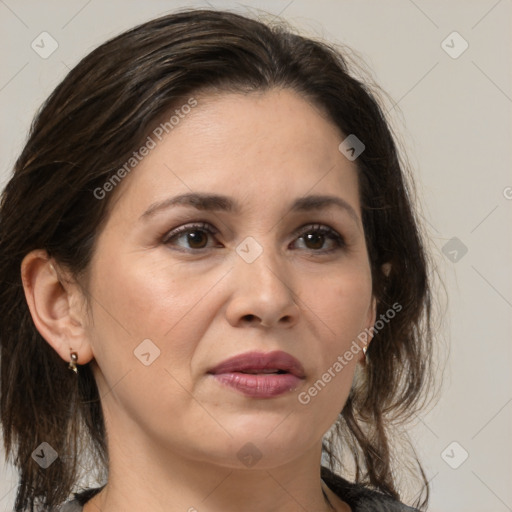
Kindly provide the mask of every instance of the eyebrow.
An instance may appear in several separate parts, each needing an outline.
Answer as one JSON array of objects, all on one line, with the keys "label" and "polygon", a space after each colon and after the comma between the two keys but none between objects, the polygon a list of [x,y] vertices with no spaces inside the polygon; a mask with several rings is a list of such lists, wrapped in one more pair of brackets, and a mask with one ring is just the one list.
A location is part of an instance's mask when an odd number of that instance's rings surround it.
[{"label": "eyebrow", "polygon": [[[190,206],[203,211],[223,211],[235,213],[240,213],[241,209],[241,205],[236,201],[229,197],[223,195],[203,193],[186,193],[154,203],[140,216],[139,220],[146,220],[153,216],[158,212],[162,211],[177,205]],[[351,205],[346,201],[340,197],[328,195],[311,195],[296,199],[290,207],[290,211],[295,212],[317,211],[330,208],[334,206],[346,212],[359,224],[360,220],[357,214]]]}]

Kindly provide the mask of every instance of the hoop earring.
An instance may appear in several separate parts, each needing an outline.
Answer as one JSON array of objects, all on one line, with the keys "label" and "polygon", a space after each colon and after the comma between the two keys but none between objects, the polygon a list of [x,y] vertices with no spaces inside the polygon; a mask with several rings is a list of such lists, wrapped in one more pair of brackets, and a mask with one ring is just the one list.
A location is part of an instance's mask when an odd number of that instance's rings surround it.
[{"label": "hoop earring", "polygon": [[75,352],[71,352],[70,355],[70,362],[68,368],[75,372],[77,374],[78,372],[76,364],[78,360],[78,354]]}]

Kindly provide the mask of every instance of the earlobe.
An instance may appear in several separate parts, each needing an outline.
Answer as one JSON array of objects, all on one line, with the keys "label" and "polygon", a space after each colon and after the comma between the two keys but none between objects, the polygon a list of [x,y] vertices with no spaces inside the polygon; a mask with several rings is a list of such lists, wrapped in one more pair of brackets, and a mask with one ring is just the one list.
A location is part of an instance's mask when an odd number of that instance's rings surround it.
[{"label": "earlobe", "polygon": [[64,282],[45,250],[34,250],[26,255],[21,264],[21,276],[26,299],[35,326],[41,335],[60,356],[63,360],[69,363],[72,351],[77,354],[77,364],[85,364],[93,358],[92,350],[79,312],[75,310],[75,305],[79,303],[78,288]]},{"label": "earlobe", "polygon": [[389,262],[382,264],[381,268],[384,275],[387,277],[389,276],[391,269],[391,263]]}]

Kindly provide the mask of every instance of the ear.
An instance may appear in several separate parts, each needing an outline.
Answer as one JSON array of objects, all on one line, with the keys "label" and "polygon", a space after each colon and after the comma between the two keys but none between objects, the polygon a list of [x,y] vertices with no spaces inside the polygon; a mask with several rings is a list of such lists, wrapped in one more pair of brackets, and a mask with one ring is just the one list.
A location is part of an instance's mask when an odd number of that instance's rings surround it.
[{"label": "ear", "polygon": [[21,264],[21,277],[27,302],[34,324],[41,335],[61,357],[64,361],[70,362],[70,352],[76,352],[78,356],[78,364],[85,364],[93,358],[92,350],[87,336],[85,318],[84,313],[80,310],[80,306],[83,302],[83,296],[78,286],[70,280],[66,280],[63,272],[57,272],[56,263],[52,262],[45,250],[34,250],[26,255]]},{"label": "ear", "polygon": [[386,277],[388,277],[392,266],[390,262],[389,262],[382,264],[381,268],[383,273]]}]

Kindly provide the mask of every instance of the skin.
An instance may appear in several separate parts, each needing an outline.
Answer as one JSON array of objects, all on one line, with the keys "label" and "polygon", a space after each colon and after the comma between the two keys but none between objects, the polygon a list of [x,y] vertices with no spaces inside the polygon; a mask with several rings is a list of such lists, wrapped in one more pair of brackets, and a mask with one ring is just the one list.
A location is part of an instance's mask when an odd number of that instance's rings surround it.
[{"label": "skin", "polygon": [[[331,511],[322,494],[323,487],[336,511],[350,511],[320,480],[321,440],[344,406],[357,364],[364,364],[361,351],[306,405],[299,402],[298,395],[312,386],[375,318],[375,303],[361,217],[356,166],[337,149],[345,135],[319,110],[292,90],[274,90],[263,93],[196,96],[199,104],[166,136],[116,188],[112,212],[98,238],[87,285],[92,309],[87,313],[84,294],[43,251],[33,251],[23,259],[22,276],[27,299],[36,328],[67,363],[72,349],[78,353],[78,364],[91,363],[98,384],[109,438],[110,472],[107,487],[84,506],[85,512],[130,510],[175,511]],[[271,399],[253,399],[218,383],[207,371],[227,358],[252,350],[289,352],[304,365],[306,376],[297,389]],[[241,203],[241,213],[199,211],[189,206],[173,206],[141,222],[139,218],[152,203],[189,191],[224,194]],[[355,217],[336,207],[297,213],[289,212],[293,200],[311,194],[335,195],[352,207]],[[346,246],[339,248],[330,236],[311,241],[295,231],[311,224],[329,226],[344,237]],[[183,235],[166,244],[164,237],[177,227],[200,221],[210,224],[218,234],[196,233],[195,242]],[[248,235],[254,238],[264,251],[250,264],[235,251]],[[151,339],[161,354],[147,367],[133,353],[144,339]],[[236,455],[248,442],[256,447],[262,458],[249,468]]]}]

